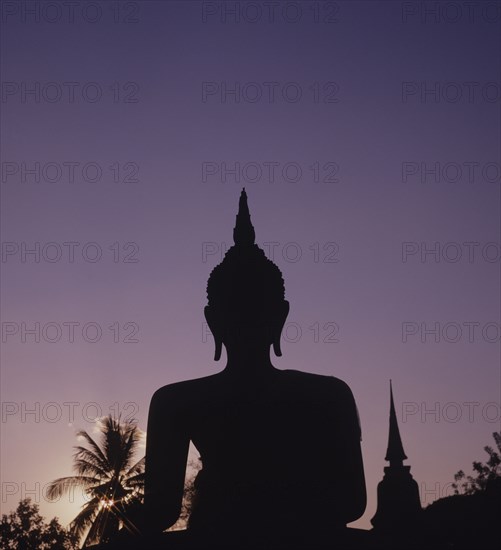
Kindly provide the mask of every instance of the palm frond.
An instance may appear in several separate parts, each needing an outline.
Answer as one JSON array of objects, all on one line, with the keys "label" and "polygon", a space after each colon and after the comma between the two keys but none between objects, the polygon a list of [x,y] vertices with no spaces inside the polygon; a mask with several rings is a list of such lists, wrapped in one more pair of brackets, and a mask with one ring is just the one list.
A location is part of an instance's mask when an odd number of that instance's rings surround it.
[{"label": "palm frond", "polygon": [[74,463],[73,470],[80,475],[90,474],[106,478],[112,476],[112,469],[108,466],[104,467],[92,451],[78,445],[74,454]]},{"label": "palm frond", "polygon": [[81,511],[70,524],[70,528],[72,533],[81,538],[85,532],[91,525],[95,519],[99,511],[100,498],[93,498],[83,506],[83,508]]},{"label": "palm frond", "polygon": [[137,473],[141,473],[144,472],[145,466],[145,457],[142,457],[141,459],[136,462],[133,466],[129,468],[125,474],[125,479],[130,479],[129,475],[130,476],[132,476]]},{"label": "palm frond", "polygon": [[131,463],[134,455],[137,449],[141,436],[140,430],[135,425],[131,425],[130,431],[125,434],[125,441],[123,453],[123,458],[122,471],[125,471],[131,467]]},{"label": "palm frond", "polygon": [[56,500],[65,494],[72,488],[77,487],[81,487],[86,490],[96,484],[100,483],[99,478],[84,476],[71,476],[67,477],[59,478],[48,484],[47,497],[52,500]]},{"label": "palm frond", "polygon": [[101,468],[106,469],[108,466],[106,458],[101,449],[94,439],[84,430],[77,431],[77,437],[81,437],[85,439],[92,449],[94,454],[99,461]]},{"label": "palm frond", "polygon": [[140,485],[144,486],[145,478],[145,473],[143,472],[138,474],[137,474],[128,478],[124,480],[124,484],[128,486],[133,487]]},{"label": "palm frond", "polygon": [[140,432],[134,421],[128,421],[121,423],[110,416],[103,420],[103,449],[111,469],[118,475],[127,469],[129,465],[135,450],[140,440]]},{"label": "palm frond", "polygon": [[90,528],[83,545],[84,548],[89,544],[100,542],[107,542],[110,536],[118,531],[119,520],[111,508],[100,508]]},{"label": "palm frond", "polygon": [[94,497],[101,499],[112,499],[116,498],[117,493],[116,486],[116,482],[111,481],[107,481],[89,489],[89,493]]}]

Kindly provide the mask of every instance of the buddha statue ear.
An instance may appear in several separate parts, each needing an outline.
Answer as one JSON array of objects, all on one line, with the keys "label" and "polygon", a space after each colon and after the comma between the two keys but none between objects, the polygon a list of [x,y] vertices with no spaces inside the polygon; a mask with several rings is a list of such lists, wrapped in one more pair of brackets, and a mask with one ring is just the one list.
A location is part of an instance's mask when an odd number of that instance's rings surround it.
[{"label": "buddha statue ear", "polygon": [[280,344],[280,336],[279,336],[275,339],[274,339],[272,343],[274,352],[277,357],[281,357],[282,355]]},{"label": "buddha statue ear", "polygon": [[214,313],[209,306],[205,306],[204,310],[204,314],[208,325],[210,330],[213,335],[215,344],[215,349],[214,360],[219,362],[222,352],[222,340],[220,332],[218,329],[218,325],[214,317]]},{"label": "buddha statue ear", "polygon": [[282,355],[280,343],[281,335],[286,319],[288,315],[290,306],[288,300],[283,300],[277,316],[277,322],[272,341],[273,351],[277,357],[281,357]]},{"label": "buddha statue ear", "polygon": [[215,337],[215,348],[214,361],[219,361],[222,351],[222,340]]}]

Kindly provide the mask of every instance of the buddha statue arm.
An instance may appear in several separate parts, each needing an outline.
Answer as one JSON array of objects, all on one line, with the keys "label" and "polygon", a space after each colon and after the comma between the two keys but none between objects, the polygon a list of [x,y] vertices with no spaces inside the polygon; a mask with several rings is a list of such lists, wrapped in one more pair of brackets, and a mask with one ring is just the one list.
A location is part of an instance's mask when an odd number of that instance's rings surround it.
[{"label": "buddha statue arm", "polygon": [[147,431],[145,490],[145,510],[144,527],[146,532],[151,533],[160,532],[172,526],[177,520],[180,513],[183,495],[186,464],[189,446],[189,438],[186,417],[186,404],[170,386],[166,386],[155,393],[150,403]]},{"label": "buddha statue arm", "polygon": [[354,521],[363,515],[366,507],[366,491],[364,471],[361,448],[361,430],[359,417],[354,397],[348,385],[342,382],[340,390],[338,389],[332,409],[333,415],[333,424],[337,427],[333,432],[333,439],[332,444],[335,448],[336,464],[333,482],[337,490],[343,495],[342,500],[341,512],[344,522],[349,523]]}]

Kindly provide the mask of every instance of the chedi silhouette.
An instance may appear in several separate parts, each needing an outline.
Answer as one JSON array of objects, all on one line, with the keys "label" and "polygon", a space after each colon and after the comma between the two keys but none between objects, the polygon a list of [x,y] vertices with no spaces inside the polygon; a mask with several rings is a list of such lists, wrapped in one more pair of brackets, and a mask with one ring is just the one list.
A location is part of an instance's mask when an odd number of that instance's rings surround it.
[{"label": "chedi silhouette", "polygon": [[[155,392],[150,405],[147,433],[144,533],[155,539],[157,548],[299,548],[332,547],[346,537],[346,524],[361,517],[366,507],[366,491],[360,443],[361,433],[355,400],[348,385],[335,377],[274,368],[270,356],[270,348],[281,357],[280,338],[289,310],[289,303],[284,298],[284,283],[279,269],[256,244],[244,188],[241,194],[233,236],[235,244],[210,274],[207,287],[208,303],[204,312],[215,343],[215,360],[219,361],[224,345],[228,362],[221,372],[203,378],[167,385]],[[175,523],[180,513],[188,451],[191,440],[199,452],[203,466],[196,479],[196,495],[187,532],[160,534]]]}]

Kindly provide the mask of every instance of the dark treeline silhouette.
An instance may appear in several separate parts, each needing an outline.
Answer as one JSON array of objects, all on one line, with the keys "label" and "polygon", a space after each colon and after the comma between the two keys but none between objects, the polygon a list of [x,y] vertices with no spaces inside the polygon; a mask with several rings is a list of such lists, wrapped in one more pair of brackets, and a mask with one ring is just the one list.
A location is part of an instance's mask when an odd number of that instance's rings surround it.
[{"label": "dark treeline silhouette", "polygon": [[454,495],[437,500],[424,510],[422,528],[427,540],[431,542],[430,547],[442,549],[467,550],[479,549],[498,550],[501,546],[501,477],[488,483],[485,489],[472,494]]},{"label": "dark treeline silhouette", "polygon": [[441,548],[452,548],[458,550],[469,550],[474,548],[497,549],[501,547],[501,432],[494,432],[493,436],[497,447],[497,451],[488,446],[484,447],[489,457],[486,463],[479,461],[473,462],[473,469],[476,475],[465,476],[462,470],[455,475],[455,495],[437,500],[425,509],[422,528],[429,538]]},{"label": "dark treeline silhouette", "polygon": [[0,550],[77,550],[78,546],[78,537],[60,525],[58,518],[54,518],[47,523],[40,514],[38,505],[33,502],[28,498],[20,501],[15,511],[2,515],[0,522]]}]

